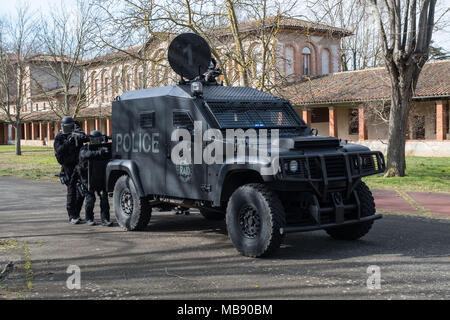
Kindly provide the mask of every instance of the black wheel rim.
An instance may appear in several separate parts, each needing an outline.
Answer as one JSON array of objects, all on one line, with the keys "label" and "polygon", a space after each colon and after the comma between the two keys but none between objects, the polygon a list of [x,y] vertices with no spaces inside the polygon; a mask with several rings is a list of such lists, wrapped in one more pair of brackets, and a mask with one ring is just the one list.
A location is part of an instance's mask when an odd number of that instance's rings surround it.
[{"label": "black wheel rim", "polygon": [[124,189],[126,190],[123,190],[120,196],[120,204],[122,211],[123,212],[127,215],[131,215],[133,211],[133,200],[131,192],[130,193],[129,189]]},{"label": "black wheel rim", "polygon": [[245,237],[252,239],[256,237],[259,234],[261,226],[260,216],[257,211],[253,206],[247,205],[242,207],[239,213],[239,223],[242,231]]}]

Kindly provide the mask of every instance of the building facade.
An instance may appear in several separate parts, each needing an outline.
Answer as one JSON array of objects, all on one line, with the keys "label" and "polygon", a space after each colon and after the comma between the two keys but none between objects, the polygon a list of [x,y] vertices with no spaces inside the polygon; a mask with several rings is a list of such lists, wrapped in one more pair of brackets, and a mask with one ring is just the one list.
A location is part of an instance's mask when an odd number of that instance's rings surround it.
[{"label": "building facade", "polygon": [[[389,76],[385,68],[374,68],[357,71],[340,72],[321,77],[317,77],[309,81],[296,83],[286,88],[286,95],[290,97],[292,103],[311,127],[318,129],[320,135],[338,137],[342,139],[366,145],[376,150],[386,152],[389,127],[388,122],[391,91]],[[406,155],[429,156],[450,156],[449,110],[450,88],[450,59],[441,61],[427,62],[421,72],[414,96],[408,121],[408,130],[406,140]]]},{"label": "building facade", "polygon": [[[142,47],[135,47],[109,54],[79,64],[79,71],[86,87],[83,92],[85,104],[76,115],[86,133],[95,129],[111,136],[111,103],[115,97],[126,91],[174,84],[178,82],[177,76],[170,70],[166,57],[168,44],[171,39],[170,35],[165,41],[151,39]],[[342,29],[295,19],[282,18],[272,48],[276,53],[277,70],[288,83],[311,77],[340,71],[340,42],[342,37],[348,36],[352,33]],[[48,76],[48,72],[41,72],[45,67],[40,61],[31,61],[29,68],[33,70],[25,81],[28,85],[25,97],[27,102],[24,111],[24,122],[21,126],[22,145],[53,145],[54,137],[60,129],[58,116],[51,107],[61,103],[61,91],[60,84],[52,82],[52,76],[41,81],[49,84],[45,86],[46,94],[32,89],[35,75]],[[240,31],[249,35],[243,43],[244,49],[249,57],[257,56],[261,49],[256,34],[258,27],[257,21],[251,21],[241,25]],[[13,144],[16,136],[15,130],[12,126],[5,123],[5,117],[0,116],[0,144]],[[232,85],[239,85],[239,76],[235,63],[230,60],[223,66],[228,75]],[[225,33],[218,48],[232,46],[232,39]],[[254,75],[258,74],[260,60],[256,59],[254,65]],[[78,93],[74,86],[73,91],[74,96]],[[272,73],[270,77],[277,77]],[[255,82],[249,81],[254,86]]]},{"label": "building facade", "polygon": [[[294,19],[284,19],[277,33],[272,50],[276,52],[277,72],[283,75],[284,84],[280,92],[285,98],[289,99],[306,122],[324,136],[335,136],[342,139],[367,145],[374,149],[386,151],[388,132],[388,118],[390,102],[390,81],[385,68],[376,68],[357,71],[341,72],[340,55],[340,42],[343,37],[352,35],[349,31]],[[173,36],[168,36],[166,40],[151,39],[142,47],[133,47],[123,51],[112,53],[81,63],[69,95],[75,99],[82,95],[83,106],[76,115],[86,133],[95,129],[111,136],[111,101],[126,91],[176,84],[179,80],[169,67],[166,57],[168,44]],[[410,155],[433,156],[450,156],[449,110],[450,88],[450,60],[426,63],[421,73],[414,97],[408,124],[406,151]],[[24,85],[25,98],[24,121],[21,127],[22,145],[52,145],[54,137],[60,129],[59,117],[53,108],[63,103],[61,84],[52,77],[47,57],[41,56],[31,59]],[[250,21],[241,26],[241,31],[249,34],[243,44],[248,57],[258,57],[260,47],[255,32],[255,22]],[[14,143],[16,134],[14,128],[6,123],[0,113],[0,144]],[[227,61],[225,67],[231,85],[239,85],[239,74],[233,61]],[[255,86],[260,62],[257,58],[249,72],[252,76],[250,83]],[[81,77],[84,81],[85,90],[81,91],[77,85]],[[225,41],[216,47],[220,50],[224,45]]]}]

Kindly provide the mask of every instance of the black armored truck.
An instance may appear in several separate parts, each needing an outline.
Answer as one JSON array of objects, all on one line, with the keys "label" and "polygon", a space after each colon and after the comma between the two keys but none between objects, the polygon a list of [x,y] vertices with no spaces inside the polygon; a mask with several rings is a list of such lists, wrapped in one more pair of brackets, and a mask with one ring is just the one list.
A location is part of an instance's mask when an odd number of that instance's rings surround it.
[{"label": "black armored truck", "polygon": [[332,238],[351,240],[364,236],[371,228],[373,221],[382,217],[376,210],[371,192],[361,178],[383,172],[385,165],[383,154],[359,145],[343,142],[334,137],[322,137],[308,127],[288,101],[248,87],[230,87],[219,84],[215,79],[220,73],[212,61],[210,48],[204,39],[197,35],[188,33],[177,36],[169,46],[168,57],[171,68],[182,78],[177,85],[127,92],[116,98],[112,105],[112,159],[106,166],[106,184],[108,192],[112,192],[116,219],[120,225],[130,231],[146,228],[150,220],[152,208],[197,208],[206,219],[218,220],[225,219],[229,236],[236,249],[243,255],[257,257],[268,255],[278,249],[286,233],[324,229]]}]

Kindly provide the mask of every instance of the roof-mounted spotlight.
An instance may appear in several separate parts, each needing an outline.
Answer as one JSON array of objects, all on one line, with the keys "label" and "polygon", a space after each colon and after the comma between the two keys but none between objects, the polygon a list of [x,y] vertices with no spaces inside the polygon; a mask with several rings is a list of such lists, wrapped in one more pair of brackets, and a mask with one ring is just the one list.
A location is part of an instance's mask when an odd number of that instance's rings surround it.
[{"label": "roof-mounted spotlight", "polygon": [[197,97],[202,96],[203,92],[203,84],[199,81],[195,81],[191,83],[191,95]]}]

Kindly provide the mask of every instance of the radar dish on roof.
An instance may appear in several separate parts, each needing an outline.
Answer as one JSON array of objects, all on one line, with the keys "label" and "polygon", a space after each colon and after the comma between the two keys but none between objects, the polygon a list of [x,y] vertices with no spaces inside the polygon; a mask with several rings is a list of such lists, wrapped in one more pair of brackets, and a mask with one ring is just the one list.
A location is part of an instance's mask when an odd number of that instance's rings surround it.
[{"label": "radar dish on roof", "polygon": [[198,35],[193,33],[185,33],[177,36],[171,43],[168,50],[168,58],[170,66],[177,74],[186,79],[191,80],[198,76],[203,74],[207,71],[211,61],[211,50],[205,39]]}]

